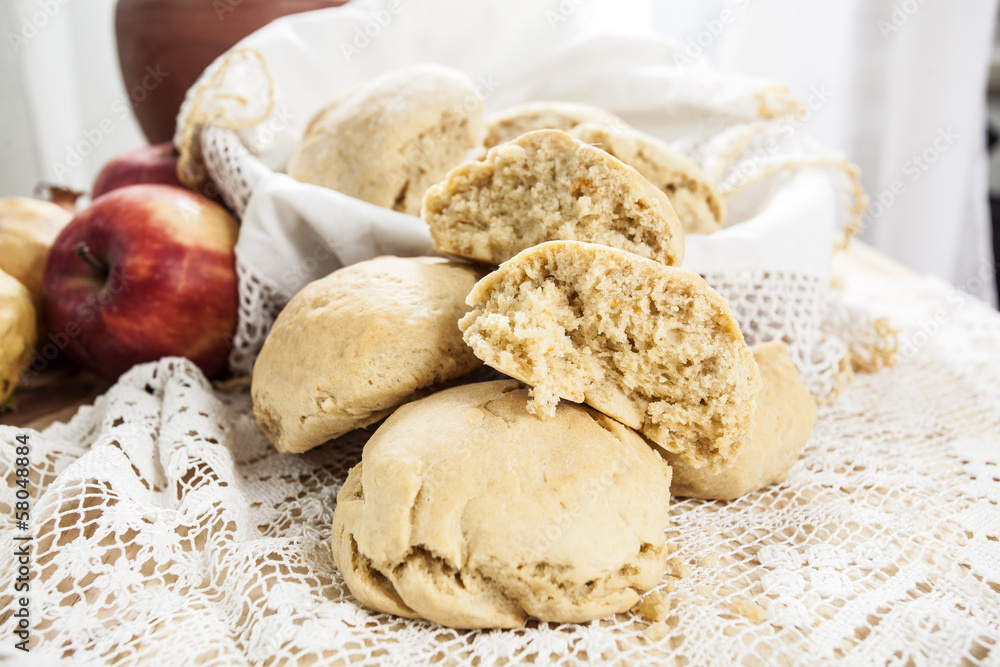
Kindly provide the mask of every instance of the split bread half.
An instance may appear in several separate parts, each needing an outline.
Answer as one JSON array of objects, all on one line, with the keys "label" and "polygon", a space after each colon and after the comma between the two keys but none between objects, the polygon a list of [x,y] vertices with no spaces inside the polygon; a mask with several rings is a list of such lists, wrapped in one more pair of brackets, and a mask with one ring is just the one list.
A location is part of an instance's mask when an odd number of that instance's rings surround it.
[{"label": "split bread half", "polygon": [[482,161],[463,164],[450,171],[444,181],[429,188],[423,201],[422,218],[429,224],[435,250],[497,265],[527,248],[550,240],[579,240],[620,248],[668,265],[679,265],[684,258],[683,228],[667,196],[633,169],[605,151],[572,138],[561,130],[538,130],[491,149]]},{"label": "split bread half", "polygon": [[762,381],[762,389],[756,399],[755,426],[750,437],[740,448],[732,464],[720,473],[692,467],[676,455],[665,451],[664,456],[674,469],[672,495],[708,499],[730,500],[785,480],[788,472],[798,459],[815,423],[817,410],[815,401],[802,381],[786,345],[780,342],[770,342],[751,347]]},{"label": "split bread half", "polygon": [[366,607],[404,617],[425,618],[453,628],[520,628],[529,616],[548,622],[585,622],[628,610],[661,579],[666,566],[670,468],[638,434],[584,405],[561,404],[552,419],[542,420],[526,411],[527,391],[516,381],[506,380],[455,387],[403,406],[390,416],[365,445],[361,462],[352,469],[339,493],[333,518],[331,543],[334,559],[354,597]]},{"label": "split bread half", "polygon": [[708,234],[718,230],[724,221],[724,206],[715,186],[693,160],[672,148],[668,143],[632,127],[621,118],[607,110],[596,106],[572,102],[540,101],[517,105],[487,119],[484,146],[488,149],[501,143],[508,142],[527,132],[543,129],[556,129],[564,131],[586,143],[597,146],[635,169],[645,178],[669,197],[686,233]]},{"label": "split bread half", "polygon": [[665,142],[628,126],[614,127],[592,123],[586,123],[577,126],[570,131],[571,135],[584,142],[600,148],[636,169],[641,175],[667,195],[681,223],[686,234],[708,234],[719,230],[724,220],[724,210],[721,199],[714,185],[693,160],[672,148]]},{"label": "split bread half", "polygon": [[517,255],[477,283],[466,301],[473,308],[459,323],[467,343],[484,363],[533,387],[531,411],[551,416],[560,398],[585,403],[637,430],[693,467],[720,470],[730,464],[753,427],[754,401],[761,385],[758,369],[726,301],[695,273],[667,266],[623,251],[594,244],[563,241],[540,244]]}]

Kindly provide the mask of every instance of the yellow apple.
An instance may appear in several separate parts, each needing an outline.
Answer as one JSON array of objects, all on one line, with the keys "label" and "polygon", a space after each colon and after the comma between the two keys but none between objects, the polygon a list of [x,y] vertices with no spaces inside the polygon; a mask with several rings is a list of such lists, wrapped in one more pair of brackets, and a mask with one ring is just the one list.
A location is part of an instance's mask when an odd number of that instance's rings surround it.
[{"label": "yellow apple", "polygon": [[43,292],[42,286],[44,269],[49,251],[59,233],[73,217],[72,213],[63,207],[51,202],[21,197],[0,198],[0,269],[21,282],[29,291],[36,310],[40,310]]},{"label": "yellow apple", "polygon": [[36,312],[28,289],[12,276],[0,270],[0,404],[10,396],[31,359],[35,344],[37,327]]}]

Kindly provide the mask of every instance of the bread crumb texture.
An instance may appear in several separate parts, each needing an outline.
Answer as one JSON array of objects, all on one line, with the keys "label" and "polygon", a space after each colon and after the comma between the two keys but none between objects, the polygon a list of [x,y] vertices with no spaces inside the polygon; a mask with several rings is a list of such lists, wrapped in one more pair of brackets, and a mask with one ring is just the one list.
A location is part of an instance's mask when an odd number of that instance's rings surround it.
[{"label": "bread crumb texture", "polygon": [[754,400],[761,387],[758,369],[726,301],[696,274],[596,244],[564,241],[543,244],[524,251],[478,282],[467,300],[473,308],[460,322],[466,342],[487,365],[533,386],[533,412],[551,416],[559,399],[586,403],[643,434],[691,466],[721,469],[730,463],[753,426]]},{"label": "bread crumb texture", "polygon": [[668,566],[669,564],[669,570],[672,576],[678,579],[684,579],[691,575],[691,568],[677,557],[669,558]]},{"label": "bread crumb texture", "polygon": [[638,171],[642,176],[667,195],[680,220],[685,233],[707,234],[718,230],[725,221],[725,208],[714,184],[693,160],[673,148],[667,143],[630,126],[621,118],[605,109],[580,103],[542,101],[518,105],[487,119],[484,145],[487,149],[513,140],[526,132],[543,129],[559,129],[584,142],[602,149]]},{"label": "bread crumb texture", "polygon": [[768,615],[765,609],[752,600],[745,598],[736,598],[729,606],[732,611],[755,623],[762,623],[768,619]]},{"label": "bread crumb texture", "polygon": [[344,267],[302,289],[278,315],[254,366],[251,390],[255,418],[264,433],[280,452],[302,452],[354,429],[374,423],[408,400],[419,390],[466,375],[482,365],[464,341],[456,323],[468,310],[464,300],[481,273],[469,265],[437,258],[380,257]]},{"label": "bread crumb texture", "polygon": [[816,403],[801,379],[786,345],[780,342],[769,342],[752,347],[751,351],[760,373],[763,388],[755,399],[755,426],[728,467],[720,471],[693,467],[680,457],[669,452],[662,453],[674,467],[673,494],[677,496],[730,500],[783,481],[798,458],[812,430],[816,416]]},{"label": "bread crumb texture", "polygon": [[652,642],[657,642],[666,637],[670,629],[666,622],[661,621],[652,624],[644,630],[644,636]]},{"label": "bread crumb texture", "polygon": [[645,596],[634,608],[635,613],[639,614],[643,619],[652,622],[658,622],[665,621],[671,609],[671,603],[670,599],[666,598],[658,591],[653,591]]},{"label": "bread crumb texture", "polygon": [[704,556],[699,562],[699,566],[705,568],[713,568],[717,566],[719,562],[719,555],[716,553],[711,553]]},{"label": "bread crumb texture", "polygon": [[445,180],[427,190],[421,215],[429,225],[435,250],[494,264],[506,261],[522,250],[546,241],[564,239],[591,242],[620,248],[669,265],[679,265],[683,259],[683,229],[668,198],[632,168],[600,149],[583,143],[558,130],[538,130],[491,149],[483,161],[463,164],[449,172]]},{"label": "bread crumb texture", "polygon": [[642,176],[668,196],[686,234],[708,234],[718,230],[724,221],[724,210],[721,198],[710,180],[692,159],[672,148],[669,144],[629,126],[612,127],[594,123],[584,123],[573,128],[569,133],[577,139],[602,149],[638,171]]},{"label": "bread crumb texture", "polygon": [[643,593],[659,583],[665,568],[670,469],[636,433],[591,409],[569,404],[560,405],[552,419],[542,420],[526,411],[527,391],[516,381],[506,380],[454,387],[400,407],[373,435],[339,493],[332,528],[332,554],[354,597],[375,610],[412,618],[425,618],[454,628],[521,627],[528,617],[554,622],[584,622],[631,609]]}]

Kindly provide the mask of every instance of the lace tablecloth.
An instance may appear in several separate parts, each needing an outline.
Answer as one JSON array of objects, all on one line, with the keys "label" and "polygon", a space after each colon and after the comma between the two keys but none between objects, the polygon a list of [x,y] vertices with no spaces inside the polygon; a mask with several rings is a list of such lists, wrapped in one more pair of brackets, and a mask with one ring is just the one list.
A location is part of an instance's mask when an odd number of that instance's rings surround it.
[{"label": "lace tablecloth", "polygon": [[[855,262],[840,277],[845,297],[886,318],[900,331],[899,363],[874,374],[860,374],[835,403],[821,406],[817,426],[786,482],[730,503],[678,500],[672,506],[672,564],[659,589],[672,605],[665,620],[654,624],[633,613],[581,625],[532,624],[517,631],[458,631],[370,612],[356,604],[333,564],[328,543],[336,492],[361,453],[365,431],[301,455],[276,455],[254,425],[248,394],[216,392],[189,363],[173,359],[136,368],[69,422],[41,431],[0,427],[0,462],[6,478],[0,501],[4,550],[0,580],[0,656],[25,664],[138,665],[409,664],[482,665],[517,663],[732,665],[793,664],[908,665],[1000,664],[1000,318],[991,308],[936,280],[865,273]],[[30,530],[15,524],[17,435],[30,442]],[[30,654],[14,649],[21,596],[30,601]],[[19,575],[15,548],[29,543],[29,592],[15,593]]]}]

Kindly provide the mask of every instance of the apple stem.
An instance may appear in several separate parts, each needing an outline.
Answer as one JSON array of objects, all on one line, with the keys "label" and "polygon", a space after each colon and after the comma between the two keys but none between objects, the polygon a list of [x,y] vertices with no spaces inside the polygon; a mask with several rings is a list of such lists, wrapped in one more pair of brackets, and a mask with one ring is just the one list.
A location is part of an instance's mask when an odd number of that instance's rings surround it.
[{"label": "apple stem", "polygon": [[73,252],[79,257],[99,272],[106,274],[108,271],[108,266],[100,262],[92,253],[86,243],[81,241],[73,246]]}]

